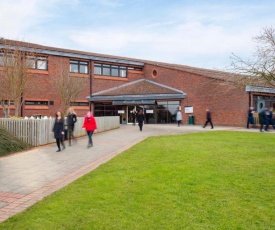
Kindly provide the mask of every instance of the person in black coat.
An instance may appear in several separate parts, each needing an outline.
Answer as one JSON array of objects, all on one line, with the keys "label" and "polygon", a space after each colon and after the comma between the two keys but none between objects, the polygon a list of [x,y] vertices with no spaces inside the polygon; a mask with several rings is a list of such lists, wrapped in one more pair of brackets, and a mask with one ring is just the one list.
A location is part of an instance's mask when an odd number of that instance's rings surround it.
[{"label": "person in black coat", "polygon": [[137,118],[138,124],[139,126],[141,132],[142,130],[144,119],[144,114],[142,110],[141,109],[138,113]]},{"label": "person in black coat", "polygon": [[209,122],[211,125],[211,129],[215,128],[213,126],[212,120],[211,113],[207,108],[206,111],[206,121],[203,127],[204,129],[206,127]]},{"label": "person in black coat", "polygon": [[273,107],[270,107],[269,111],[268,120],[269,125],[273,125],[272,126],[274,129],[275,131],[275,125],[273,121]]},{"label": "person in black coat", "polygon": [[56,152],[60,152],[61,151],[60,144],[62,145],[64,151],[65,147],[65,145],[63,140],[64,138],[64,120],[61,115],[61,112],[59,111],[56,112],[56,117],[53,128],[54,136],[56,140],[56,142],[58,149]]},{"label": "person in black coat", "polygon": [[259,116],[260,114],[260,132],[263,132],[263,126],[265,125],[265,129],[264,130],[267,131],[268,131],[268,127],[269,125],[268,120],[269,112],[266,107],[260,112]]},{"label": "person in black coat", "polygon": [[74,126],[77,121],[77,117],[75,112],[73,108],[71,106],[68,110],[67,117],[67,122],[68,132],[68,136],[69,146],[71,146],[71,142],[72,138],[75,139],[73,132],[74,132]]}]

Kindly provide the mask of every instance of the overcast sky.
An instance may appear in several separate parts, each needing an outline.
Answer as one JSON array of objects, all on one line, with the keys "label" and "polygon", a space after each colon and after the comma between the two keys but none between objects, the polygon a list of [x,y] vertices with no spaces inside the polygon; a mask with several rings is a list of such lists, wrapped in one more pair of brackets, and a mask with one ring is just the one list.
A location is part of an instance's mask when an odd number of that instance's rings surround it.
[{"label": "overcast sky", "polygon": [[0,37],[19,40],[50,46],[80,50],[98,53],[188,65],[196,67],[215,69],[224,69],[230,65],[230,55],[234,53],[244,58],[251,56],[256,45],[252,38],[260,34],[263,27],[275,26],[275,0],[210,0],[206,1],[198,0],[14,0],[10,1],[0,0]]}]

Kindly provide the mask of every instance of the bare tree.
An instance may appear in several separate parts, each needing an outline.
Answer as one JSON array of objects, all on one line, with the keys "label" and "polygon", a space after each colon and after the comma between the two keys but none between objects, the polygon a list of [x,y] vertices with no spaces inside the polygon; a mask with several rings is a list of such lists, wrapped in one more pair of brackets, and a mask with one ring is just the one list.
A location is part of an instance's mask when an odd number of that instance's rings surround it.
[{"label": "bare tree", "polygon": [[275,87],[275,29],[272,27],[268,28],[263,28],[259,36],[254,37],[254,39],[257,44],[256,49],[251,58],[252,59],[244,60],[235,54],[231,57],[232,61],[229,71],[233,71],[240,75],[232,75],[229,79],[233,85],[240,86],[250,85],[254,85],[266,87]]},{"label": "bare tree", "polygon": [[66,111],[70,106],[72,102],[73,104],[77,99],[79,95],[83,90],[85,83],[85,79],[84,79],[80,77],[76,77],[70,76],[69,68],[68,64],[64,61],[61,61],[57,66],[56,70],[57,69],[58,73],[56,74],[51,75],[51,81],[54,92],[58,94],[61,104],[61,111],[64,115]]},{"label": "bare tree", "polygon": [[18,116],[20,110],[23,103],[23,94],[28,86],[30,85],[30,75],[29,70],[33,63],[27,58],[34,55],[29,51],[23,50],[19,43],[4,41],[5,48],[0,53],[0,66],[2,67],[0,71],[0,103],[2,107],[4,114],[6,118],[10,116],[11,105],[14,105],[15,109],[15,116]]}]

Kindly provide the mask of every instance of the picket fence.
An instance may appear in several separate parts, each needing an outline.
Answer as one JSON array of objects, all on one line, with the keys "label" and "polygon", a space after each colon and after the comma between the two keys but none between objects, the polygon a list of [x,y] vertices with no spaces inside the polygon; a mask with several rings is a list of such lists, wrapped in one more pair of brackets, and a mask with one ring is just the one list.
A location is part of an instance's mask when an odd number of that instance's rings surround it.
[{"label": "picket fence", "polygon": [[[55,142],[52,130],[54,123],[54,118],[42,119],[18,119],[0,118],[0,126],[4,127],[11,133],[19,139],[33,146],[39,146]],[[96,132],[101,132],[113,129],[119,128],[120,124],[119,117],[117,116],[110,116],[108,117],[95,117],[97,124],[98,128]],[[86,133],[82,126],[84,118],[78,116],[76,124],[75,122],[74,136],[79,137],[86,135]],[[65,125],[65,132],[67,128]]]}]

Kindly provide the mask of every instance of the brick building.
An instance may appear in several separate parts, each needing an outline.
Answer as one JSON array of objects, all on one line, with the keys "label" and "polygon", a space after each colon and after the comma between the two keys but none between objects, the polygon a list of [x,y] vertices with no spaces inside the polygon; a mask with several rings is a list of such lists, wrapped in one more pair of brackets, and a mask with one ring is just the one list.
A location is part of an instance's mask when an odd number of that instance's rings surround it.
[{"label": "brick building", "polygon": [[[64,63],[65,67],[70,71],[70,76],[83,79],[83,88],[73,105],[78,115],[83,116],[89,109],[93,110],[95,116],[120,116],[122,123],[132,123],[132,111],[143,109],[146,116],[146,123],[175,123],[175,109],[181,108],[183,119],[183,123],[188,124],[189,116],[194,116],[195,124],[203,124],[205,120],[205,109],[211,109],[214,125],[225,125],[244,126],[246,122],[247,111],[250,106],[254,106],[258,112],[265,106],[275,108],[275,89],[251,86],[244,88],[230,88],[223,79],[230,77],[230,73],[187,66],[107,55],[50,47],[29,43],[13,41],[9,41],[9,49],[15,49],[15,42],[23,50],[29,50],[37,54],[34,61],[34,65],[28,70],[33,84],[40,87],[27,88],[22,98],[23,105],[20,116],[29,116],[37,114],[52,116],[60,109],[60,100],[57,93],[53,89],[50,76],[59,77],[60,63]],[[0,50],[7,49],[6,40],[0,38]],[[0,71],[3,71],[3,54],[0,53]],[[1,117],[4,115],[1,110]]]}]

